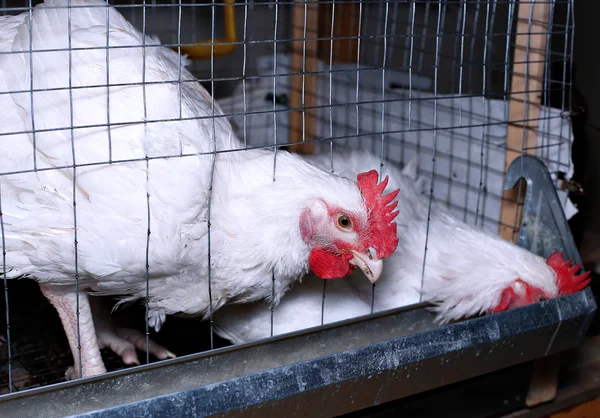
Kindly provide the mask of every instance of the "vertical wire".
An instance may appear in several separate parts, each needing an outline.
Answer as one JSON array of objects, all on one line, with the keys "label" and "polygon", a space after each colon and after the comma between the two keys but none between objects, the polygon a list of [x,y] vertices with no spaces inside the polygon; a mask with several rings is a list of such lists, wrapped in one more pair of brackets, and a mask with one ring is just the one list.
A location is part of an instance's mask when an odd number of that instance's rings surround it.
[{"label": "vertical wire", "polygon": [[108,34],[110,33],[110,5],[106,3],[106,69],[106,102],[107,104],[106,109],[107,127],[108,149],[108,159],[110,164],[112,164],[112,140],[111,133],[110,110],[110,42],[110,38]]},{"label": "vertical wire", "polygon": [[[13,361],[12,354],[11,326],[10,321],[9,296],[7,276],[6,265],[6,247],[4,223],[4,216],[2,208],[2,199],[0,198],[0,226],[2,242],[2,268],[4,292],[6,323],[6,331],[8,350],[8,364],[9,386],[9,393],[13,393],[13,382],[12,365]],[[1,186],[2,182],[0,182],[0,195],[1,197]]]},{"label": "vertical wire", "polygon": [[[175,6],[178,2],[178,0],[171,0],[169,5],[167,5],[171,19],[171,27],[177,27],[178,25],[178,17],[172,11]],[[151,9],[153,12],[153,17],[155,16],[156,8],[157,10],[156,4],[156,0],[152,0],[152,4]],[[173,39],[172,35],[170,40],[169,38],[169,42],[173,43]],[[157,25],[155,17],[153,20],[155,25]]]},{"label": "vertical wire", "polygon": [[[380,58],[380,41],[382,29],[383,13],[384,8],[381,6],[388,0],[379,0],[379,6],[377,12],[377,26],[375,40],[375,46],[374,51],[375,51],[373,64],[370,66],[373,67],[377,66]],[[376,107],[377,103],[374,99],[372,104],[367,105],[369,114],[375,116],[368,119],[371,121],[371,125],[370,132],[375,134],[378,130],[376,114],[377,112]],[[376,146],[374,140],[371,146],[371,150],[374,151]]]},{"label": "vertical wire", "polygon": [[[149,267],[149,254],[151,230],[151,222],[149,173],[149,159],[146,153],[146,195],[147,217],[146,250],[145,248],[145,270],[146,275],[145,280],[146,284],[145,289],[146,293],[145,298],[145,326],[146,358],[146,364],[150,363],[149,340]],[[146,80],[146,22],[146,11],[147,7],[146,0],[143,0],[142,11],[142,53],[143,57],[142,64],[142,91],[143,103],[144,125],[144,131],[147,127],[146,123],[147,119],[147,103]]]},{"label": "vertical wire", "polygon": [[210,183],[208,197],[208,221],[207,225],[208,251],[208,280],[209,302],[209,317],[210,339],[210,350],[214,349],[214,320],[213,318],[214,310],[212,294],[212,272],[211,249],[211,213],[214,173],[217,155],[217,142],[216,135],[215,114],[214,63],[214,51],[215,29],[215,2],[211,6],[211,45],[210,68],[211,95],[212,133],[214,149],[210,177]]},{"label": "vertical wire", "polygon": [[[36,171],[37,169],[37,150],[35,122],[34,99],[33,66],[33,36],[32,32],[33,12],[33,0],[29,0],[28,10],[29,14],[29,21],[30,23],[28,28],[29,32],[29,68],[30,96],[31,118],[31,129],[33,152],[33,170]],[[69,33],[69,43],[70,41],[70,31]],[[68,4],[70,5],[70,0],[68,0]],[[70,8],[69,10],[69,17],[70,15]]]},{"label": "vertical wire", "polygon": [[[427,1],[425,7],[423,26],[421,36],[421,50],[420,48],[421,53],[419,56],[418,66],[418,70],[421,74],[423,72],[423,68],[426,42],[427,40],[427,30],[429,21],[430,9],[430,1]],[[442,0],[437,0],[440,1]]]},{"label": "vertical wire", "polygon": [[[481,2],[476,2],[475,7],[469,51],[468,80],[468,93],[472,96],[479,93],[475,90],[474,75],[474,66],[477,43],[478,35],[477,37],[481,6]],[[472,128],[469,128],[466,164],[467,165],[466,176],[466,183],[464,199],[463,221],[467,222],[469,218],[469,198],[471,190],[471,177],[473,166],[472,148],[471,143],[474,139],[472,132]],[[476,122],[474,114],[473,105],[474,100],[471,96],[468,101],[469,126]]]},{"label": "vertical wire", "polygon": [[411,0],[411,22],[410,45],[410,51],[408,59],[409,61],[408,65],[409,79],[409,89],[408,112],[408,130],[411,131],[412,111],[412,96],[413,92],[412,87],[413,83],[412,82],[413,62],[414,52],[414,46],[415,14],[416,0]]},{"label": "vertical wire", "polygon": [[[2,182],[0,182],[0,225],[2,244],[2,268],[5,306],[6,324],[6,331],[8,350],[8,367],[9,389],[9,393],[13,393],[13,382],[12,365],[13,361],[12,354],[11,328],[10,321],[9,295],[6,265],[6,248],[4,224],[4,217],[2,209],[1,190],[1,186]],[[7,8],[7,0],[2,0],[2,6],[5,11]],[[33,96],[33,90],[29,93]],[[30,45],[32,41],[30,35]],[[34,159],[35,157],[35,147],[34,149]],[[30,73],[30,82],[32,79]],[[32,49],[30,46],[30,54]],[[8,13],[3,12],[3,15]],[[30,21],[30,28],[31,26],[31,19]]]},{"label": "vertical wire", "polygon": [[[407,106],[408,119],[407,124],[407,131],[411,131],[412,105],[412,58],[414,43],[414,28],[415,6],[415,1],[413,0],[410,4],[409,10],[410,22],[407,26],[406,32],[405,51],[403,58],[403,69],[407,67],[409,82],[408,81],[409,96]],[[405,138],[408,134],[404,131],[401,135],[401,153],[400,160],[404,165],[405,159],[404,148]]]},{"label": "vertical wire", "polygon": [[247,87],[246,83],[247,73],[247,36],[248,28],[247,30],[248,20],[248,2],[244,2],[244,23],[243,46],[243,55],[242,78],[243,109],[243,134],[244,148],[247,148],[247,93],[246,91]]},{"label": "vertical wire", "polygon": [[275,181],[276,168],[277,150],[277,120],[276,97],[277,63],[277,43],[278,21],[278,4],[279,3],[275,2],[275,19],[274,26],[273,49],[273,97],[272,101],[273,107],[273,114],[274,136],[274,145],[273,150],[274,150],[273,173],[273,181]]},{"label": "vertical wire", "polygon": [[[513,20],[515,17],[515,8],[516,0],[509,0],[509,5],[507,13],[507,28],[505,49],[504,70],[504,92],[503,96],[504,102],[504,120],[510,122],[509,105],[511,97],[509,87],[510,71],[510,57]],[[518,192],[520,195],[521,189],[520,182],[519,183]],[[499,226],[501,226],[501,220],[499,220]],[[514,226],[513,228],[513,236],[514,234]]]},{"label": "vertical wire", "polygon": [[[567,0],[567,10],[565,19],[564,32],[563,62],[561,89],[561,102],[560,109],[562,118],[568,118],[565,106],[567,102],[566,94],[567,84],[569,89],[569,102],[568,111],[571,111],[570,101],[572,96],[573,87],[573,83],[567,81],[567,59],[570,64],[573,58],[568,54],[569,34],[570,4]],[[564,129],[567,128],[566,141],[570,145],[570,136],[571,136],[569,124],[561,123],[561,131],[558,138],[559,146],[557,161],[557,170],[559,162],[562,160],[561,156],[563,152],[563,143],[565,139],[564,135]],[[568,157],[567,170],[571,165],[571,159]],[[551,17],[550,23],[552,26],[553,20]],[[549,58],[552,53],[550,48],[549,55]],[[547,102],[547,107],[549,110],[550,106]],[[571,63],[569,69],[572,69]],[[554,9],[554,2],[553,4],[553,11]],[[570,74],[572,78],[572,72]],[[566,200],[569,197],[565,197]]]},{"label": "vertical wire", "polygon": [[[446,15],[448,11],[448,4],[444,3],[442,6],[441,17],[441,22],[440,27],[441,32],[445,33],[446,29]],[[451,129],[448,134],[448,141],[451,142],[454,138],[454,131],[455,130]],[[450,101],[449,110],[454,114],[454,98],[451,98]],[[448,167],[450,167],[454,160],[452,154],[450,154]],[[445,37],[440,40],[440,52],[442,49],[442,41]],[[452,176],[450,172],[448,178],[451,180]],[[450,185],[448,185],[448,190],[450,190]],[[452,91],[450,94],[452,95]]]},{"label": "vertical wire", "polygon": [[396,37],[398,22],[398,6],[399,2],[393,2],[393,9],[391,15],[390,33],[393,35],[391,35],[390,46],[388,56],[388,61],[393,63],[394,53],[397,49],[397,37]]},{"label": "vertical wire", "polygon": [[[411,51],[411,44],[414,31],[411,29],[414,24],[411,17],[413,2],[411,1],[408,9],[406,25],[404,46],[402,62],[402,71],[408,70],[409,74],[409,89],[411,82],[411,75],[409,67],[409,55]],[[404,128],[400,135],[400,161],[403,166],[406,162],[405,155],[405,149],[406,137],[409,135]],[[404,85],[402,95],[402,107],[406,106],[410,108],[410,99],[407,104],[404,93],[405,87]],[[405,118],[402,122],[406,122]]]},{"label": "vertical wire", "polygon": [[[458,110],[458,116],[459,120],[458,125],[462,127],[462,107],[463,103],[462,92],[462,76],[464,53],[464,38],[465,12],[464,7],[466,7],[465,0],[462,0],[462,5],[458,9],[458,15],[456,21],[455,35],[452,57],[452,66],[450,80],[454,83],[457,67],[459,72],[458,79],[458,91],[455,91],[453,85],[451,93],[453,95],[457,94],[459,103]],[[446,195],[446,201],[451,204],[451,198],[453,186],[453,177],[452,175],[454,167],[454,143],[455,141],[454,130],[450,130],[450,142],[449,147],[450,161],[448,167],[448,187]],[[457,56],[460,56],[459,62],[457,66]]]},{"label": "vertical wire", "polygon": [[383,19],[383,10],[382,3],[386,2],[388,0],[379,0],[379,6],[377,12],[377,27],[376,32],[374,53],[375,57],[375,61],[379,61],[380,47],[381,49],[379,40],[381,28],[381,24]]},{"label": "vertical wire", "polygon": [[359,101],[360,70],[361,52],[361,35],[362,31],[363,9],[363,3],[361,0],[359,3],[359,19],[357,35],[358,38],[357,43],[357,49],[356,72],[356,79],[355,102],[356,124],[356,134],[358,138],[360,132]]},{"label": "vertical wire", "polygon": [[[403,68],[408,68],[408,63],[410,50],[411,40],[414,32],[411,28],[411,24],[414,24],[411,19],[409,23],[408,22],[406,26],[405,39],[404,52],[403,56],[402,65]],[[409,17],[411,14],[412,9],[414,1],[414,0],[412,0],[409,9]]]},{"label": "vertical wire", "polygon": [[[438,84],[439,61],[441,37],[440,31],[441,25],[441,1],[438,4],[438,13],[436,33],[436,49],[435,56],[434,79],[433,117],[433,141],[432,164],[432,170],[430,186],[430,194],[429,198],[427,220],[425,244],[421,278],[421,289],[423,289],[424,283],[426,260],[428,247],[431,213],[434,190],[435,171],[436,159],[437,135],[437,118]],[[422,301],[423,295],[421,292],[420,298],[420,302]]]},{"label": "vertical wire", "polygon": [[[564,58],[569,57],[569,73],[570,93],[566,99],[564,88],[562,93],[563,95],[561,103],[568,101],[568,106],[569,112],[572,112],[572,95],[574,79],[573,78],[573,53],[575,32],[574,27],[575,24],[574,19],[574,0],[567,0],[567,12],[565,24],[565,45],[563,53]],[[563,83],[566,83],[566,62],[563,72]],[[563,107],[561,107],[561,111],[565,111]]]},{"label": "vertical wire", "polygon": [[[490,1],[486,1],[485,33],[484,31],[484,48],[482,62],[482,97],[483,117],[484,125],[487,120],[486,88],[487,78],[486,79],[487,71],[487,54],[489,30],[490,10]],[[483,188],[484,160],[484,146],[486,142],[486,126],[481,126],[481,132],[480,163],[480,174],[478,190],[474,225],[477,226],[480,207],[481,196]]]},{"label": "vertical wire", "polygon": [[[181,48],[182,42],[181,38],[182,16],[182,4],[181,0],[178,0],[177,33],[177,50],[179,59],[178,74],[178,90],[179,112],[179,119],[183,119],[182,98],[183,93],[182,82],[182,68],[183,66],[182,61]],[[180,154],[183,155],[183,144],[180,138]],[[195,15],[196,10],[192,7],[192,15]]]},{"label": "vertical wire", "polygon": [[[332,110],[333,106],[332,101],[332,82],[333,60],[334,31],[335,19],[335,1],[332,2],[331,17],[330,44],[329,59],[329,137],[333,138],[333,117]],[[324,323],[325,304],[327,285],[327,280],[323,280],[321,315],[321,325],[325,324]],[[334,173],[333,148],[333,141],[331,138],[329,142],[330,165],[331,173]]]},{"label": "vertical wire", "polygon": [[[277,123],[276,100],[277,59],[277,43],[278,21],[278,3],[275,1],[275,18],[273,42],[273,113],[274,135],[273,159],[274,157],[273,166],[273,182],[276,182],[276,172],[277,150]],[[271,336],[273,336],[275,297],[274,299],[275,289],[275,273],[273,268],[272,275],[272,295],[270,307]]]},{"label": "vertical wire", "polygon": [[304,143],[306,140],[306,107],[305,96],[306,92],[305,88],[306,70],[306,50],[307,28],[308,2],[308,0],[304,2],[304,23],[303,32],[302,65],[302,86],[301,90],[302,112],[302,142]]},{"label": "vertical wire", "polygon": [[[484,184],[487,184],[490,164],[490,144],[491,143],[487,142],[486,147],[487,151],[485,165]],[[492,34],[494,33],[495,21],[496,14],[497,10],[497,0],[493,0],[493,4],[492,9],[490,23],[490,29]],[[485,217],[486,210],[487,198],[487,189],[483,195],[482,209],[481,228],[483,229],[485,226],[486,215]],[[488,39],[489,45],[489,50],[493,52],[493,43],[494,39],[493,35]],[[490,88],[493,92],[494,89],[492,84],[490,82],[491,77],[489,77],[487,81],[490,83]],[[490,65],[488,70],[490,75],[493,70],[493,65]],[[489,60],[493,60],[493,56],[489,56]]]},{"label": "vertical wire", "polygon": [[[329,144],[330,162],[331,172],[334,173],[333,148],[333,127],[333,116],[332,87],[333,79],[332,81],[333,63],[334,27],[335,23],[335,1],[332,2],[331,21],[330,40],[329,63],[329,96],[328,100],[329,108],[329,135],[330,139]],[[324,280],[324,285],[326,282]]]},{"label": "vertical wire", "polygon": [[447,38],[445,34],[446,34],[446,18],[448,7],[447,3],[443,1],[443,4],[441,8],[441,22],[440,27],[443,34],[441,42],[445,39]]},{"label": "vertical wire", "polygon": [[[457,60],[459,53],[459,47],[461,38],[459,35],[461,27],[462,17],[463,11],[462,7],[457,7],[457,13],[456,26],[454,30],[454,41],[452,55],[452,61],[450,78],[453,84],[456,77],[456,71],[458,67]],[[458,92],[454,90],[456,86],[452,85],[451,95],[457,94]]]},{"label": "vertical wire", "polygon": [[[391,17],[390,32],[391,33],[390,46],[388,54],[388,62],[394,63],[394,52],[398,50],[398,39],[397,34],[398,28],[399,2],[393,2],[393,8],[391,13]],[[403,145],[403,134],[390,134],[392,137],[394,145],[398,143],[397,138]],[[402,156],[403,152],[401,147],[400,156],[394,156],[393,161],[403,163]],[[388,115],[395,121],[402,122],[402,117],[397,118],[396,115],[392,115]],[[402,103],[401,99],[393,98],[394,105],[401,105]]]},{"label": "vertical wire", "polygon": [[[0,184],[0,225],[2,244],[2,269],[4,293],[6,324],[7,349],[8,359],[8,365],[9,393],[13,393],[13,374],[12,370],[13,364],[11,330],[9,302],[9,295],[7,274],[6,267],[6,247],[4,223],[4,216],[2,208],[1,191],[1,181]],[[7,4],[6,0],[2,0],[2,6],[5,11],[7,8]],[[31,31],[30,33],[30,63],[32,51],[31,44],[32,44]],[[32,86],[32,70],[30,73],[30,86]],[[35,166],[35,145],[34,147],[34,168]],[[32,101],[33,92],[32,88],[30,94]],[[31,1],[30,3],[30,14],[31,12]],[[31,18],[30,20],[30,31],[31,29]],[[36,132],[32,129],[33,135]],[[33,104],[32,106],[32,115],[33,113]]]},{"label": "vertical wire", "polygon": [[460,58],[458,96],[460,97],[459,118],[459,126],[462,126],[463,102],[462,98],[463,90],[464,63],[465,34],[466,25],[467,7],[467,0],[462,0],[462,9],[461,7],[462,15],[461,33],[460,40]]},{"label": "vertical wire", "polygon": [[[382,97],[381,104],[381,126],[380,141],[381,145],[380,150],[380,164],[379,173],[380,181],[384,178],[383,169],[384,164],[385,142],[385,92],[386,88],[385,81],[387,58],[387,34],[389,11],[389,4],[386,0],[385,5],[385,9],[383,41],[382,73],[382,78],[381,93]],[[371,305],[371,313],[374,313],[375,294],[376,284],[372,282]]]},{"label": "vertical wire", "polygon": [[503,87],[504,91],[503,97],[504,101],[504,119],[508,121],[509,119],[509,105],[510,99],[509,82],[510,76],[509,72],[510,64],[510,43],[512,35],[512,30],[513,22],[515,11],[515,0],[509,0],[509,7],[507,13],[507,29],[505,49],[504,66],[504,83]]},{"label": "vertical wire", "polygon": [[[567,13],[565,25],[565,29],[566,35],[563,56],[565,60],[569,56],[569,92],[568,99],[565,99],[566,67],[563,68],[563,89],[561,103],[561,111],[565,112],[563,104],[568,100],[568,111],[572,114],[573,110],[572,103],[573,89],[574,91],[573,59],[574,37],[575,36],[574,23],[574,4],[574,0],[567,0]],[[570,147],[570,132],[568,132],[568,143]],[[568,167],[569,169],[571,165],[571,162],[569,158]],[[570,50],[567,46],[569,43],[570,38]]]},{"label": "vertical wire", "polygon": [[197,0],[190,0],[190,12],[187,16],[191,15],[191,26],[193,33],[198,33],[198,10],[204,10],[202,5],[198,6],[197,4],[198,4]]},{"label": "vertical wire", "polygon": [[[348,80],[347,88],[333,90],[339,95],[336,106],[337,116],[334,123],[338,126],[339,133],[336,137],[352,135],[356,130],[356,126],[352,126],[357,116],[352,114],[356,107],[355,92],[352,91],[350,80]],[[350,25],[346,29],[347,33],[354,34],[357,28],[360,32],[361,22],[356,23],[355,20],[357,13],[355,6],[358,2],[352,0],[346,3],[352,5],[351,10],[347,13],[350,13]],[[349,147],[359,145],[360,139],[353,143],[350,139],[346,138],[345,140],[338,139],[338,144]],[[347,43],[346,53],[348,57],[352,55],[352,42]],[[340,86],[346,85],[346,81],[342,78],[338,77],[337,82]],[[357,46],[357,55],[356,59],[358,62],[360,55],[360,46]],[[342,48],[338,47],[338,55],[343,53]],[[354,75],[360,77],[358,70],[354,70]],[[340,106],[340,103],[346,104],[349,106]],[[352,70],[344,68],[344,72]],[[354,108],[350,107],[354,103]],[[357,41],[360,41],[357,36]]]},{"label": "vertical wire", "polygon": [[[473,71],[475,59],[476,37],[480,14],[480,9],[481,5],[478,1],[475,6],[475,12],[473,22],[473,28],[471,36],[470,48],[469,53],[468,78],[470,81],[468,87],[468,92],[471,96],[475,94],[473,79]],[[464,199],[463,221],[467,223],[469,212],[469,200],[471,183],[472,161],[472,151],[470,142],[467,147],[467,154],[466,163],[467,167],[466,172],[466,185]],[[468,103],[469,111],[468,109],[469,119],[468,124],[471,125],[474,123],[473,98],[469,96]],[[469,141],[473,140],[471,133],[471,128],[469,128]]]},{"label": "vertical wire", "polygon": [[272,279],[271,296],[270,317],[270,336],[272,337],[274,334],[274,312],[275,290],[275,270],[273,267],[272,272]]},{"label": "vertical wire", "polygon": [[[562,80],[554,82],[550,79],[550,87],[552,90],[552,84],[560,84],[561,92],[560,116],[562,120],[560,126],[560,132],[557,139],[558,143],[558,154],[556,158],[556,170],[560,171],[563,149],[563,145],[565,141],[570,144],[571,130],[569,124],[564,123],[565,119],[569,120],[569,115],[565,109],[566,101],[566,90],[568,85],[570,95],[572,97],[573,85],[567,81],[567,59],[570,63],[571,59],[568,53],[569,33],[569,23],[570,11],[567,1],[567,11],[564,24],[564,43],[562,56],[563,60],[562,76]],[[554,21],[554,11],[555,3],[552,3],[552,12],[549,21],[550,27],[553,27]],[[552,51],[550,46],[547,53],[548,67],[552,61]],[[547,114],[548,126],[546,132],[550,132],[550,118]],[[567,159],[567,172],[571,165],[571,159]],[[549,111],[551,107],[548,99],[546,103],[546,107]],[[553,33],[553,28],[549,35]],[[565,138],[565,129],[567,130]],[[564,200],[568,199],[567,195]],[[548,151],[548,159],[549,157],[549,149]],[[548,44],[551,44],[549,39]],[[571,110],[569,105],[569,111]]]},{"label": "vertical wire", "polygon": [[[546,33],[546,40],[544,66],[544,77],[542,90],[541,94],[543,98],[542,102],[546,104],[545,109],[551,109],[550,101],[551,97],[549,93],[552,88],[552,65],[551,37],[553,30],[553,25],[555,6],[555,2],[551,0],[548,23],[548,30]],[[549,163],[549,148],[551,145],[552,136],[550,129],[551,116],[547,112],[544,119],[538,122],[540,126],[545,123],[546,128],[542,134],[541,129],[538,129],[535,147],[537,155]],[[559,134],[559,141],[558,152],[560,157],[561,148],[560,143],[560,137],[562,133],[562,128],[563,124],[561,124],[561,131]],[[538,144],[540,137],[542,144]],[[558,165],[561,158],[556,161]],[[539,120],[541,116],[541,110],[538,119]]]},{"label": "vertical wire", "polygon": [[[79,287],[78,256],[77,212],[76,191],[77,172],[74,132],[74,119],[72,85],[72,37],[71,30],[72,26],[71,15],[71,0],[67,0],[68,34],[68,80],[70,123],[70,135],[72,152],[73,170],[72,190],[73,196],[74,245],[74,256],[75,278],[77,333],[77,343],[79,363],[79,376],[83,377],[82,368],[81,336],[80,323],[80,310]],[[30,20],[30,29],[33,23]]]},{"label": "vertical wire", "polygon": [[[475,12],[473,22],[473,30],[471,38],[470,52],[470,56],[469,61],[470,62],[469,69],[469,79],[472,80],[473,78],[473,73],[474,65],[472,65],[475,59],[475,51],[477,35],[477,31],[481,6],[481,2],[477,2],[475,8]],[[476,94],[473,88],[473,84],[469,84],[471,89],[469,93],[472,94]]]},{"label": "vertical wire", "polygon": [[387,54],[387,34],[388,26],[389,6],[389,2],[385,1],[385,6],[384,30],[383,45],[382,73],[381,96],[382,94],[381,109],[381,132],[380,137],[381,141],[380,154],[380,178],[383,178],[384,155],[385,151],[385,103],[385,99],[386,87],[385,80],[386,76]]}]

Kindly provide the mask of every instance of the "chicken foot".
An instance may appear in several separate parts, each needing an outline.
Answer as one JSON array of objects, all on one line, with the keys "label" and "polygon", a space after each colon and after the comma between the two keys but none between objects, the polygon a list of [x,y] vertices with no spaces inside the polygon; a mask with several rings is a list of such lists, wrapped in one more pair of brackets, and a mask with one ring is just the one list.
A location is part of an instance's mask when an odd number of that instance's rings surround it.
[{"label": "chicken foot", "polygon": [[[80,370],[83,377],[87,377],[105,373],[106,369],[102,360],[94,326],[88,295],[84,292],[76,293],[72,286],[64,286],[40,283],[40,288],[43,294],[56,310],[60,318],[74,358],[74,366],[68,369],[65,375],[67,380],[71,380],[80,377]],[[77,295],[79,299],[79,315],[77,315]]]},{"label": "chicken foot", "polygon": [[[107,308],[99,298],[92,296],[90,300],[91,309],[96,326],[96,334],[100,348],[109,348],[115,353],[120,356],[124,363],[130,365],[139,365],[140,363],[135,349],[146,352],[146,339],[145,334],[134,329],[125,328],[117,326],[113,321]],[[149,352],[157,358],[161,360],[169,358],[175,358],[176,356],[164,347],[149,339]]]},{"label": "chicken foot", "polygon": [[[98,298],[90,297],[84,292],[79,292],[79,330],[78,332],[77,297],[75,290],[72,286],[60,286],[48,284],[40,284],[40,288],[43,294],[54,307],[59,315],[74,359],[74,366],[68,368],[65,374],[66,380],[72,380],[80,377],[80,369],[84,378],[105,373],[106,369],[100,353],[100,349],[107,347],[120,356],[126,365],[140,365],[136,352],[136,348],[142,351],[146,351],[146,340],[145,335],[137,330],[119,327],[114,324],[107,309]],[[175,355],[150,339],[149,344],[149,352],[160,360],[177,357]]]}]

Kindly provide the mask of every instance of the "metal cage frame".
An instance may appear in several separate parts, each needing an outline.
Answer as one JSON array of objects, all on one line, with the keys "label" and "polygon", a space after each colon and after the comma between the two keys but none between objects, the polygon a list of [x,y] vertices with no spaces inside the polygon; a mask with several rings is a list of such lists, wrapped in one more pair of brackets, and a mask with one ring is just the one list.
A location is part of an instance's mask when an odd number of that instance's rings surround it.
[{"label": "metal cage frame", "polygon": [[[183,416],[262,416],[267,408],[274,416],[335,416],[394,400],[566,350],[580,343],[597,309],[592,291],[588,288],[575,294],[496,314],[438,327],[426,303],[401,308],[269,339],[110,373],[101,376],[24,391],[0,398],[0,415],[37,417],[80,416],[84,417]],[[519,244],[541,255],[559,247],[577,263],[579,257],[551,179],[543,162],[536,157],[521,156],[512,163],[506,178],[505,189],[510,189],[522,177],[528,182]]]}]

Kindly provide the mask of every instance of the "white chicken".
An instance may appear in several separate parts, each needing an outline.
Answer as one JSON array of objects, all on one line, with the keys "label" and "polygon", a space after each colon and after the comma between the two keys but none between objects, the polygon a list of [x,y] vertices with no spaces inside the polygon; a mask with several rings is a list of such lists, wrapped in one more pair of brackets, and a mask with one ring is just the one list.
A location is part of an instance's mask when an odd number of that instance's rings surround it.
[{"label": "white chicken", "polygon": [[[372,286],[360,287],[358,281],[348,281],[358,273],[354,272],[345,278],[324,283],[311,273],[302,278],[274,309],[271,317],[271,305],[261,302],[239,305],[227,305],[214,314],[214,329],[217,334],[235,344],[257,340],[274,335],[278,335],[365,315],[371,313],[371,294],[369,290]],[[400,253],[397,251],[385,260],[385,270],[378,282],[394,293],[390,296],[379,302],[380,291],[378,285],[375,310],[387,309],[387,305],[402,306],[418,303],[420,296],[419,289],[410,281],[393,280],[396,269],[400,267]],[[400,188],[402,195],[413,197],[424,191],[424,178],[417,178],[418,159],[414,159],[402,169],[400,176],[390,178],[389,186],[394,185]],[[330,170],[330,160],[310,155],[304,157]],[[350,154],[334,155],[335,171],[340,168],[337,163],[347,164],[343,159],[347,156],[353,157],[360,154],[354,152]],[[379,167],[379,159],[366,152],[366,159]],[[359,295],[359,290],[369,299],[364,301]],[[403,209],[397,218],[401,219],[405,213]],[[407,205],[401,198],[400,207]]]},{"label": "white chicken", "polygon": [[[149,325],[158,330],[168,314],[182,313],[207,317],[223,305],[267,299],[277,303],[292,284],[311,269],[322,279],[342,278],[359,266],[373,283],[382,273],[382,259],[392,254],[397,245],[395,199],[397,191],[383,197],[376,170],[358,175],[357,182],[330,174],[287,152],[277,152],[276,167],[273,152],[266,150],[214,153],[242,148],[221,110],[203,88],[184,67],[186,60],[133,28],[115,8],[100,0],[47,0],[26,14],[0,17],[0,168],[1,205],[6,277],[27,277],[35,279],[60,316],[76,363],[68,377],[97,375],[106,371],[98,347],[109,346],[129,364],[138,363],[134,348],[145,349],[145,336],[130,330],[117,329],[104,319],[95,330],[87,293],[118,297],[121,303],[146,299],[149,311]],[[159,358],[173,356],[165,348],[152,343],[148,349]]]},{"label": "white chicken", "polygon": [[[497,236],[462,222],[451,216],[443,205],[434,203],[431,211],[424,273],[423,266],[427,225],[428,200],[418,185],[416,158],[402,170],[387,161],[383,171],[389,175],[388,187],[401,190],[402,197],[399,201],[398,234],[401,238],[396,252],[386,259],[385,272],[374,287],[352,274],[332,287],[327,286],[323,302],[323,285],[310,274],[287,295],[273,313],[273,336],[320,325],[323,305],[323,324],[368,314],[373,301],[373,312],[419,303],[422,293],[423,299],[434,303],[438,322],[443,323],[479,314],[493,313],[576,292],[584,288],[589,283],[588,274],[575,275],[580,266],[570,267],[571,261],[564,262],[562,254],[554,253],[546,260]],[[265,338],[271,335],[271,311],[265,302],[237,306],[227,306],[215,315],[215,331],[235,344]],[[346,150],[333,154],[333,168],[337,174],[350,177],[367,168],[380,167],[380,158],[366,151]],[[305,155],[308,161],[325,169],[331,169],[330,155]]]}]

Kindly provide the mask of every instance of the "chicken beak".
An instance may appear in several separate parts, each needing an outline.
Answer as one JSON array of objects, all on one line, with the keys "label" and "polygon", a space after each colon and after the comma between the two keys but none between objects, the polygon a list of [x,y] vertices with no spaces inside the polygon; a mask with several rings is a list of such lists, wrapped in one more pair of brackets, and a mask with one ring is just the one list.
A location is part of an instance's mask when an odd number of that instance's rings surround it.
[{"label": "chicken beak", "polygon": [[352,250],[354,257],[350,260],[350,264],[359,267],[363,272],[366,276],[370,282],[374,284],[379,278],[383,271],[383,260],[379,260],[373,257],[369,253],[365,254]]}]

